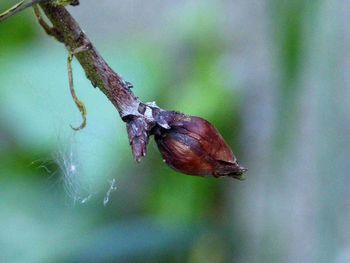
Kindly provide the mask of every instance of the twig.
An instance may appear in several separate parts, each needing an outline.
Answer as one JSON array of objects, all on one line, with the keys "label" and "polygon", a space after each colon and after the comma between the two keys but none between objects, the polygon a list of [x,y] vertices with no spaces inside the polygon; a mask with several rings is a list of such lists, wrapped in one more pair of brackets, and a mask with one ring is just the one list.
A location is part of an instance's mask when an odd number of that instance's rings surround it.
[{"label": "twig", "polygon": [[79,0],[33,0],[25,4],[25,0],[23,0],[21,1],[2,13],[0,13],[0,22],[4,20],[13,16],[29,7],[34,6],[37,4],[46,2],[49,3],[49,2],[57,6],[63,6],[70,5],[74,6],[79,5]]},{"label": "twig", "polygon": [[77,96],[75,91],[73,82],[72,65],[71,66],[72,63],[74,52],[69,51],[69,54],[67,60],[67,68],[68,72],[69,86],[72,97],[82,116],[83,120],[80,126],[76,127],[73,127],[71,124],[71,128],[76,131],[78,131],[86,127],[86,114],[87,116],[86,108],[84,104]]},{"label": "twig", "polygon": [[54,0],[33,0],[27,3],[25,3],[25,0],[23,0],[13,6],[7,10],[0,14],[0,22],[5,20],[28,8],[39,3],[44,2],[49,2]]},{"label": "twig", "polygon": [[100,55],[96,49],[74,19],[64,7],[59,7],[46,3],[41,3],[40,5],[55,29],[62,36],[62,40],[68,50],[75,50],[81,47],[90,47],[87,51],[75,54],[75,56],[83,68],[88,78],[94,87],[99,87],[106,95],[118,110],[121,116],[123,117],[130,114],[141,115],[137,110],[140,102],[127,86],[124,80],[118,74],[114,72]]},{"label": "twig", "polygon": [[[97,51],[78,24],[65,8],[42,2],[40,5],[46,15],[51,22],[55,31],[60,36],[60,41],[64,43],[69,52],[73,52],[94,87],[98,87],[108,98],[116,108],[127,127],[128,135],[134,158],[138,163],[145,154],[150,135],[155,135],[155,139],[165,161],[173,168],[184,173],[195,175],[210,175],[215,177],[230,176],[241,180],[246,169],[238,165],[236,158],[217,130],[208,122],[198,117],[188,116],[177,112],[162,110],[154,103],[142,103],[131,91],[132,84],[123,80],[121,76],[114,72]],[[68,56],[68,67],[71,92],[75,102],[82,114],[84,120],[81,127],[84,126],[86,112],[84,106],[76,96],[73,85],[72,71],[70,65],[73,55]]]},{"label": "twig", "polygon": [[48,25],[42,17],[42,15],[40,9],[38,5],[34,5],[33,7],[34,13],[37,19],[37,20],[46,33],[51,36],[55,38],[57,41],[62,42],[63,42],[62,38],[55,28]]},{"label": "twig", "polygon": [[[160,112],[160,109],[154,105],[150,106],[143,103],[133,94],[131,90],[132,84],[123,80],[121,76],[114,72],[98,52],[86,35],[82,30],[74,19],[64,7],[56,6],[49,3],[41,3],[40,6],[50,21],[55,31],[59,35],[61,43],[64,43],[68,51],[75,51],[74,55],[82,66],[85,72],[87,77],[91,82],[94,87],[98,87],[108,98],[117,109],[122,119],[127,123],[127,127],[130,143],[135,160],[139,162],[142,157],[146,155],[146,149],[151,130],[157,123],[155,118],[156,112]],[[83,107],[74,99],[83,116],[84,112]],[[76,52],[83,47],[84,52]]]},{"label": "twig", "polygon": [[[87,116],[86,108],[84,104],[77,96],[74,87],[72,68],[72,62],[74,55],[80,52],[85,51],[89,48],[83,48],[77,49],[73,51],[68,50],[67,67],[68,76],[70,92],[72,97],[82,116],[83,121],[82,121],[81,125],[77,127],[72,127],[74,126],[70,125],[73,130],[78,131],[86,127],[86,114]],[[34,5],[36,6],[33,6],[34,13],[39,23],[44,30],[47,34],[54,37],[57,41],[62,42],[63,42],[62,38],[55,28],[48,25],[42,17],[42,15],[38,5]]]}]

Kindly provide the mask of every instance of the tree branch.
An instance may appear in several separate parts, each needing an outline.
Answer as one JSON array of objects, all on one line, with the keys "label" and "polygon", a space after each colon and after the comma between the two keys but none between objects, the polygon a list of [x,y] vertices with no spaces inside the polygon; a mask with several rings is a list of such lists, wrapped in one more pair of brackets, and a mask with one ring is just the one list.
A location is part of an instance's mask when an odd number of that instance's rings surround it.
[{"label": "tree branch", "polygon": [[123,117],[132,114],[138,114],[137,110],[140,102],[131,91],[128,84],[115,72],[111,69],[104,59],[100,55],[74,19],[64,7],[57,7],[47,3],[40,4],[40,5],[55,29],[60,35],[64,44],[70,52],[82,47],[86,47],[86,50],[75,54],[76,57],[85,71],[87,77],[91,82],[94,87],[98,87],[109,99],[118,110],[122,118]]},{"label": "tree branch", "polygon": [[235,157],[229,147],[215,128],[208,122],[198,117],[188,116],[181,113],[161,109],[154,103],[143,103],[135,96],[131,90],[132,85],[128,82],[124,81],[121,76],[114,72],[101,56],[75,20],[64,7],[60,7],[43,1],[40,6],[53,25],[54,37],[64,44],[70,53],[78,59],[92,85],[99,88],[115,106],[124,122],[126,122],[129,140],[135,160],[139,162],[146,153],[149,136],[154,135],[159,149],[166,163],[176,170],[193,175],[230,176],[242,180],[242,174],[246,169],[239,166]]},{"label": "tree branch", "polygon": [[101,56],[75,20],[64,7],[55,6],[49,3],[41,3],[40,5],[46,15],[51,22],[56,32],[59,36],[60,41],[64,43],[66,47],[70,52],[79,49],[83,49],[83,51],[74,54],[83,68],[87,77],[91,82],[94,87],[98,87],[108,98],[117,109],[121,117],[127,124],[127,128],[130,142],[135,160],[140,161],[142,157],[146,155],[146,148],[150,134],[150,130],[157,124],[153,116],[156,111],[160,112],[160,109],[154,105],[148,105],[143,103],[134,95],[130,89],[133,86],[128,82],[124,81],[121,76],[114,72]]}]

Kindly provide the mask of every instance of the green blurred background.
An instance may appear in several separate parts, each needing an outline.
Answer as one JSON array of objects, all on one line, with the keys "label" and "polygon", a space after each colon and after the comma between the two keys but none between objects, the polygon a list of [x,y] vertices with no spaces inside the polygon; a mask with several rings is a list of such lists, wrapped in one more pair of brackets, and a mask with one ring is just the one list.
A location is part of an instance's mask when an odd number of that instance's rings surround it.
[{"label": "green blurred background", "polygon": [[[150,143],[147,157],[139,165],[133,161],[124,125],[112,105],[99,90],[92,87],[78,63],[74,62],[74,79],[78,95],[85,103],[88,113],[87,129],[74,133],[68,125],[79,125],[81,118],[69,94],[66,66],[67,53],[63,46],[46,36],[35,20],[30,9],[0,24],[0,262],[187,262],[191,263],[254,262],[350,262],[350,110],[349,106],[350,94],[350,2],[346,0],[295,0],[232,0],[148,1],[134,0],[102,1],[84,0],[79,7],[69,9],[108,63],[127,80],[134,84],[134,91],[142,101],[156,101],[159,106],[206,118],[219,129],[238,157],[242,165],[249,168],[246,181],[242,182],[228,178],[218,180],[187,176],[173,171],[164,165],[154,142]],[[17,1],[1,0],[0,10],[4,10]]]}]

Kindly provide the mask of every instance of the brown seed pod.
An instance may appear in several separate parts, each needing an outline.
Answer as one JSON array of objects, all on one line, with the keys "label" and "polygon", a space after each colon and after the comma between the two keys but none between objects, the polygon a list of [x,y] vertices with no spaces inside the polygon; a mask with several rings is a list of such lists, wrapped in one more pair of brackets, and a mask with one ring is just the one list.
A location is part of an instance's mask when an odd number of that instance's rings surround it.
[{"label": "brown seed pod", "polygon": [[226,143],[215,127],[205,120],[199,117],[191,116],[187,116],[183,114],[175,112],[166,112],[170,129],[166,129],[159,127],[156,128],[154,133],[156,142],[165,162],[171,167],[176,170],[189,175],[210,176],[218,177],[227,176],[233,177],[240,180],[244,179],[243,174],[247,169],[238,165],[237,160],[230,148]]}]

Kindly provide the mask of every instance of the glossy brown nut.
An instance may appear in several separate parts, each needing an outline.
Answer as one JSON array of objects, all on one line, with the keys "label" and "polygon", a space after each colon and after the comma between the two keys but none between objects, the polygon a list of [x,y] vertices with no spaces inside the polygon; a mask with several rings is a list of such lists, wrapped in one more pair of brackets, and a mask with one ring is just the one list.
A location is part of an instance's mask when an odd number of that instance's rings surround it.
[{"label": "glossy brown nut", "polygon": [[243,174],[247,169],[238,165],[237,160],[230,148],[226,143],[215,127],[205,120],[199,117],[191,116],[187,116],[183,114],[172,112],[173,116],[169,122],[170,129],[159,128],[155,134],[155,139],[159,149],[166,163],[171,167],[176,170],[189,175],[210,176],[219,177],[224,176],[228,176],[243,180],[244,178]]}]

